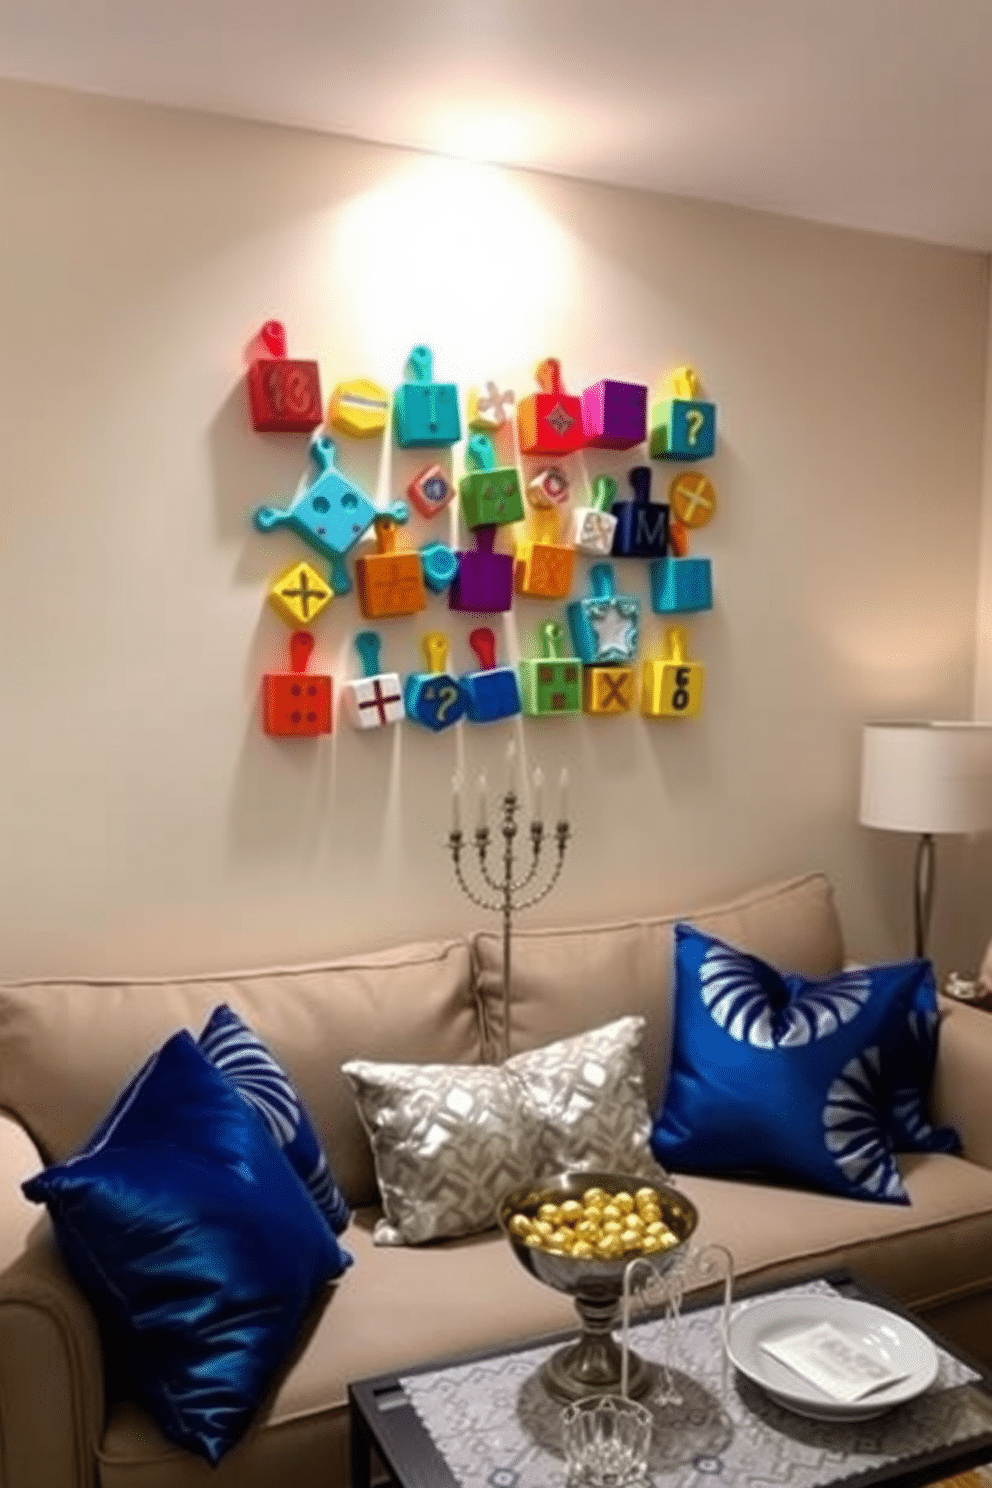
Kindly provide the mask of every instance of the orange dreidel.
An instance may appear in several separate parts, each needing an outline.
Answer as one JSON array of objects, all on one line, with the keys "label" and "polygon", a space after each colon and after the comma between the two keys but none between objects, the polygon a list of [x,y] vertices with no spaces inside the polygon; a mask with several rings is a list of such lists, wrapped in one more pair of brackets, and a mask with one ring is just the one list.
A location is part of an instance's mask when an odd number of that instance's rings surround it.
[{"label": "orange dreidel", "polygon": [[523,454],[541,456],[568,454],[582,448],[584,441],[581,399],[565,392],[562,385],[560,361],[548,357],[537,366],[536,375],[541,391],[523,398],[518,405],[518,428],[520,449]]},{"label": "orange dreidel", "polygon": [[419,554],[412,550],[396,552],[397,523],[392,516],[376,516],[373,523],[377,546],[377,553],[357,558],[355,563],[356,579],[360,610],[366,618],[373,619],[415,614],[426,606],[426,596]]},{"label": "orange dreidel", "polygon": [[268,735],[288,737],[309,737],[332,732],[332,680],[330,675],[309,675],[306,670],[314,645],[314,637],[308,631],[296,631],[289,640],[291,672],[265,674],[263,678],[263,728]]},{"label": "orange dreidel", "polygon": [[553,508],[536,508],[532,511],[530,536],[516,543],[515,554],[515,571],[516,589],[520,594],[547,599],[565,598],[570,592],[575,561],[575,550],[567,544],[556,541],[561,524],[560,514]]}]

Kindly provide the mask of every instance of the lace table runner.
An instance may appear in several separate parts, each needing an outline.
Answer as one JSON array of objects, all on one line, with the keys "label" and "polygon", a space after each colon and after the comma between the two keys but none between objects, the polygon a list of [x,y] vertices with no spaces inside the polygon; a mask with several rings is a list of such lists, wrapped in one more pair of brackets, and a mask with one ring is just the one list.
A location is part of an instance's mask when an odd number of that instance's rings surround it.
[{"label": "lace table runner", "polygon": [[[659,1390],[644,1400],[656,1419],[648,1475],[655,1488],[817,1488],[946,1446],[960,1444],[992,1430],[992,1410],[984,1410],[975,1392],[959,1388],[979,1376],[941,1349],[937,1380],[926,1394],[889,1414],[855,1423],[821,1423],[785,1410],[728,1366],[725,1374],[719,1342],[719,1307],[683,1314],[676,1356],[675,1384],[682,1403],[666,1405]],[[561,1404],[548,1396],[537,1372],[557,1344],[400,1379],[401,1386],[461,1488],[565,1488],[567,1477],[560,1435]],[[666,1358],[665,1324],[659,1320],[634,1326],[631,1339],[638,1353],[657,1363]],[[817,1281],[775,1295],[836,1294],[827,1282]]]}]

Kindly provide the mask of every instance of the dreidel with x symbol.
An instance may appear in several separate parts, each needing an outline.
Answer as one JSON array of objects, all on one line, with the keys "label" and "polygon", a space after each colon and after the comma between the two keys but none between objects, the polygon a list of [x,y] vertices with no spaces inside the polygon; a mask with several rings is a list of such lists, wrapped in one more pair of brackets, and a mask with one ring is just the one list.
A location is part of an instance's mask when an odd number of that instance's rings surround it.
[{"label": "dreidel with x symbol", "polygon": [[298,561],[285,570],[271,585],[268,595],[269,604],[285,622],[295,628],[311,624],[333,599],[333,591],[312,566],[305,561]]}]

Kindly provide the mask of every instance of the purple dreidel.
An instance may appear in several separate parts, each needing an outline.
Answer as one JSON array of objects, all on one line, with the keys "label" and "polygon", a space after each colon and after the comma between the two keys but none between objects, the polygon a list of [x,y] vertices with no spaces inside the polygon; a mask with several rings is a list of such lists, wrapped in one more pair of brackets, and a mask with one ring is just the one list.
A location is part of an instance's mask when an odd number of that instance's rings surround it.
[{"label": "purple dreidel", "polygon": [[468,716],[473,722],[482,723],[510,717],[520,713],[521,703],[517,674],[513,667],[496,667],[495,635],[489,627],[480,627],[470,632],[469,641],[480,663],[481,670],[462,676],[460,680]]},{"label": "purple dreidel", "polygon": [[500,613],[510,610],[512,605],[514,560],[511,556],[492,552],[498,528],[494,524],[475,528],[473,535],[477,544],[477,550],[460,552],[458,571],[449,589],[449,609],[457,611],[480,613]]},{"label": "purple dreidel", "polygon": [[647,417],[648,387],[643,384],[607,379],[585,389],[582,395],[582,413],[583,429],[587,446],[619,450],[631,448],[645,441],[647,437]]}]

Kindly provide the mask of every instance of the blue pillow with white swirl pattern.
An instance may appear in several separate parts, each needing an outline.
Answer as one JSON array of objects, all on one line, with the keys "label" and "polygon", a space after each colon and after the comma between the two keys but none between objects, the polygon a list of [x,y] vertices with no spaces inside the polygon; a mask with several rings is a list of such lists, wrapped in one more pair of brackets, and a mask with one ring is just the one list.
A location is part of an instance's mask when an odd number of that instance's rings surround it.
[{"label": "blue pillow with white swirl pattern", "polygon": [[330,1168],[311,1121],[289,1077],[255,1033],[230,1007],[223,1003],[214,1010],[199,1039],[199,1047],[211,1064],[229,1079],[246,1102],[259,1112],[275,1141],[305,1185],[335,1236],[342,1233],[351,1219],[349,1206]]},{"label": "blue pillow with white swirl pattern", "polygon": [[673,1049],[669,1085],[653,1123],[651,1145],[658,1162],[675,1172],[761,1174],[857,1199],[909,1203],[894,1157],[895,1150],[954,1150],[956,1135],[932,1130],[926,1116],[926,1092],[936,1052],[936,1004],[931,967],[922,961],[848,971],[818,982],[781,974],[775,968],[685,924],[675,926],[675,987]]}]

